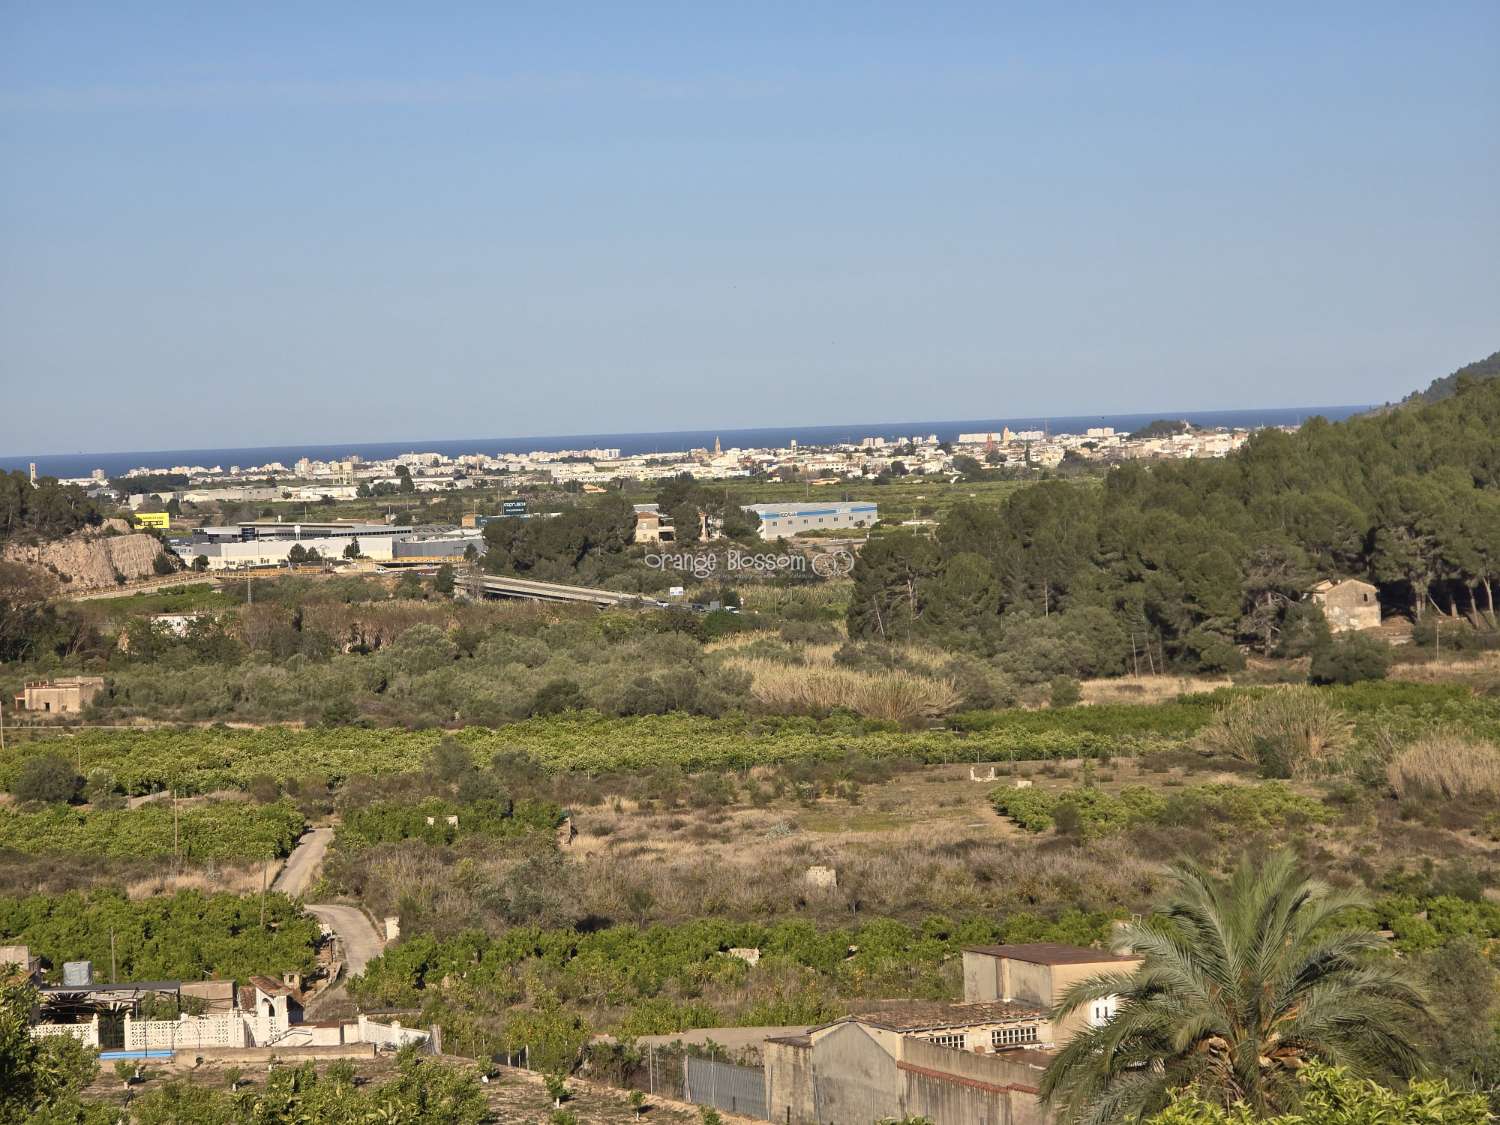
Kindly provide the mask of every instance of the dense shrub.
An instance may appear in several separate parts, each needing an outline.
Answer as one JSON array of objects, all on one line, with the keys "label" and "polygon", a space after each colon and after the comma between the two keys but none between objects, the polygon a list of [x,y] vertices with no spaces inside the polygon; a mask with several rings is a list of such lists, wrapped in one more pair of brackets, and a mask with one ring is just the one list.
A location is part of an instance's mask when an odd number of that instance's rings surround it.
[{"label": "dense shrub", "polygon": [[1490,1119],[1485,1095],[1456,1088],[1447,1082],[1420,1078],[1401,1090],[1388,1089],[1373,1080],[1321,1062],[1313,1062],[1297,1075],[1303,1089],[1297,1113],[1267,1116],[1240,1102],[1226,1108],[1202,1096],[1197,1088],[1189,1086],[1176,1095],[1171,1106],[1149,1118],[1149,1125],[1379,1125],[1420,1122],[1424,1125],[1484,1125]]},{"label": "dense shrub", "polygon": [[1384,679],[1391,663],[1390,648],[1382,642],[1359,634],[1352,634],[1320,647],[1313,653],[1309,675],[1313,683],[1324,685],[1353,683]]},{"label": "dense shrub", "polygon": [[1068,676],[1058,676],[1051,679],[1049,701],[1051,708],[1060,709],[1074,706],[1080,702],[1082,697],[1079,683],[1075,678]]},{"label": "dense shrub", "polygon": [[1248,830],[1259,830],[1327,819],[1327,810],[1317,801],[1297,794],[1285,786],[1273,784],[1245,785],[1209,784],[1173,791],[1128,785],[1115,794],[1090,786],[1061,791],[1036,788],[996,788],[989,796],[995,809],[1029,831],[1039,832],[1056,827],[1061,834],[1098,836],[1140,825],[1211,827],[1217,825]]},{"label": "dense shrub", "polygon": [[1282,778],[1308,776],[1329,772],[1341,766],[1354,743],[1354,723],[1331,699],[1313,689],[1289,687],[1271,690],[1261,695],[1236,697],[1220,710],[1198,736],[1201,748],[1257,765],[1265,778]]},{"label": "dense shrub", "polygon": [[[1111,921],[1108,915],[1067,911],[1053,921],[1021,912],[1000,920],[980,916],[961,923],[934,916],[916,927],[885,919],[825,931],[801,920],[764,924],[706,918],[673,926],[613,926],[585,933],[573,928],[514,927],[495,937],[469,932],[444,941],[418,934],[388,948],[350,987],[361,1003],[398,1006],[427,1003],[429,1015],[451,997],[499,1004],[488,1045],[525,1046],[531,1036],[573,1041],[547,1014],[557,1002],[601,1002],[618,1013],[615,1030],[663,1033],[722,1022],[744,1025],[811,1023],[847,1012],[862,998],[890,995],[945,997],[952,986],[943,972],[965,945],[1001,941],[1064,941],[1087,945],[1102,941]],[[754,968],[726,952],[735,946],[761,949],[761,960]],[[531,1014],[513,1016],[502,1009],[532,999]],[[486,1041],[477,1037],[468,1048],[483,1047]]]},{"label": "dense shrub", "polygon": [[18,800],[24,802],[65,803],[78,799],[84,782],[76,773],[72,764],[58,754],[44,753],[28,759],[19,767],[9,789]]}]

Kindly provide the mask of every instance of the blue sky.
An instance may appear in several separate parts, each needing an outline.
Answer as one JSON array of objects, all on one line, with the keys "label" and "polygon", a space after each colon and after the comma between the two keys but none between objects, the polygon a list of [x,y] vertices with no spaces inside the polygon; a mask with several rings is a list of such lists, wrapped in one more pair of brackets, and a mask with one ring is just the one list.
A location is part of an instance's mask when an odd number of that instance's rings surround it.
[{"label": "blue sky", "polygon": [[1179,5],[776,3],[743,4],[0,3],[0,452],[12,453],[1198,409],[1384,401],[1500,346],[1500,4]]}]

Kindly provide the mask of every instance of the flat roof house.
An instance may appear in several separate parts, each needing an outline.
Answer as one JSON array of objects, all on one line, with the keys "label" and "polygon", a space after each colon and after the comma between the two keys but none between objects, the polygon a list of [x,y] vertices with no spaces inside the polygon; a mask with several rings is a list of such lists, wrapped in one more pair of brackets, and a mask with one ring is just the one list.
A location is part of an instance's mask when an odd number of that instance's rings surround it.
[{"label": "flat roof house", "polygon": [[[965,999],[971,1001],[1002,999],[1033,1005],[1050,1012],[1070,987],[1080,981],[1106,973],[1130,973],[1142,962],[1136,957],[1058,943],[1033,943],[1025,944],[976,946],[963,949]],[[1115,1000],[1111,998],[1094,1003],[1092,1011],[1079,1011],[1050,1026],[1052,1040],[1062,1044],[1087,1027],[1103,1025],[1115,1014]]]},{"label": "flat roof house", "polygon": [[74,676],[48,680],[28,681],[15,697],[16,708],[39,713],[76,714],[89,705],[104,689],[105,681],[103,676]]}]

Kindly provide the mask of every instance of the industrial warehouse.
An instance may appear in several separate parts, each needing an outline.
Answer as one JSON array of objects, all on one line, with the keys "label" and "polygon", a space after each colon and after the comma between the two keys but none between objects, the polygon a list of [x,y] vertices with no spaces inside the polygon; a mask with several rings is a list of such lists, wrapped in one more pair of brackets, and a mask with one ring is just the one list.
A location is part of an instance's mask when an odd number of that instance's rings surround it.
[{"label": "industrial warehouse", "polygon": [[365,558],[378,563],[411,564],[454,562],[482,554],[486,548],[480,528],[419,528],[350,521],[284,523],[275,521],[259,521],[233,525],[193,527],[189,539],[173,543],[173,551],[190,567],[200,558],[206,561],[197,568],[213,571],[285,566],[305,561]]}]

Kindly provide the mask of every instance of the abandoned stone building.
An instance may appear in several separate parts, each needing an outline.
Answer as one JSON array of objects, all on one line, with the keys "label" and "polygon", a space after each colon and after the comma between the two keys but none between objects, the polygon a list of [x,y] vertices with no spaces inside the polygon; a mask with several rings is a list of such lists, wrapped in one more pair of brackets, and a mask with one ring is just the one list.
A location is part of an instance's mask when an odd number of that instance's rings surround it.
[{"label": "abandoned stone building", "polygon": [[1309,590],[1310,599],[1321,607],[1332,632],[1342,632],[1378,628],[1381,624],[1381,611],[1376,586],[1359,579],[1324,579]]},{"label": "abandoned stone building", "polygon": [[104,690],[105,680],[100,676],[73,676],[43,681],[28,681],[15,697],[16,707],[30,712],[60,714],[75,714],[81,711]]}]

